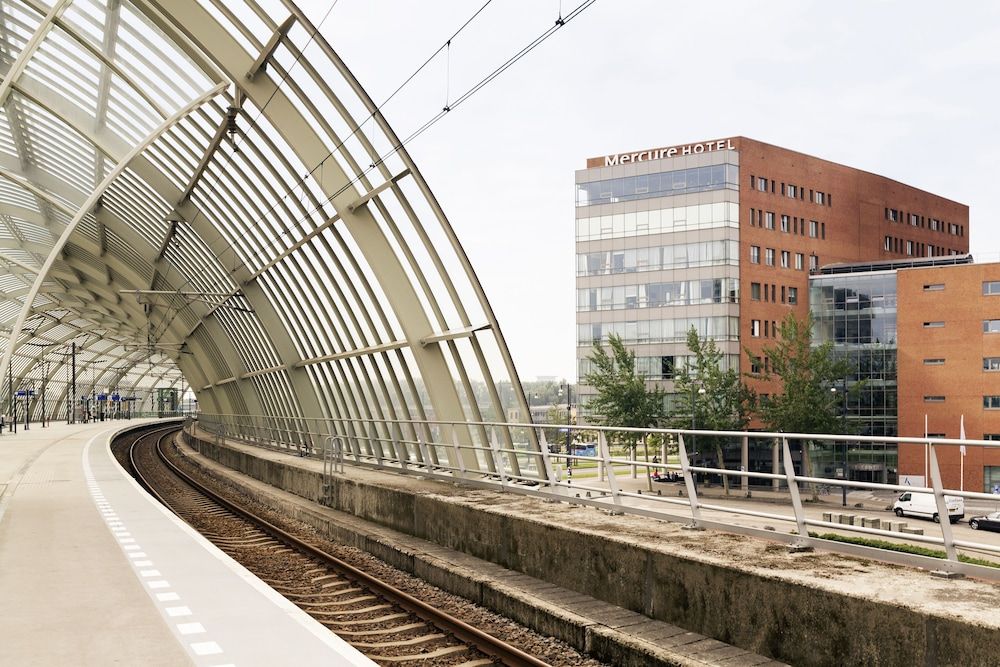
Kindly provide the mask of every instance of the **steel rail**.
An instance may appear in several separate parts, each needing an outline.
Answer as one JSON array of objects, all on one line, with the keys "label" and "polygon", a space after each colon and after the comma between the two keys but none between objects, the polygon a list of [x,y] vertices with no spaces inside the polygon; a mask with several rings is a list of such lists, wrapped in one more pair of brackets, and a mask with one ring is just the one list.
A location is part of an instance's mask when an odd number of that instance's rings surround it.
[{"label": "steel rail", "polygon": [[[547,663],[422,601],[388,584],[326,552],[294,536],[264,519],[215,493],[191,477],[167,458],[162,448],[162,442],[172,433],[166,433],[157,440],[156,449],[159,457],[169,470],[194,489],[229,511],[252,524],[275,539],[320,561],[332,569],[368,588],[374,593],[403,608],[436,627],[451,634],[461,641],[472,646],[481,652],[511,667],[551,667]],[[153,495],[169,508],[169,504],[154,490]],[[142,436],[130,448],[130,462],[136,445]],[[133,461],[132,465],[137,475],[141,476]],[[148,482],[140,480],[146,488],[150,488]],[[174,431],[181,431],[180,427],[174,427]]]}]

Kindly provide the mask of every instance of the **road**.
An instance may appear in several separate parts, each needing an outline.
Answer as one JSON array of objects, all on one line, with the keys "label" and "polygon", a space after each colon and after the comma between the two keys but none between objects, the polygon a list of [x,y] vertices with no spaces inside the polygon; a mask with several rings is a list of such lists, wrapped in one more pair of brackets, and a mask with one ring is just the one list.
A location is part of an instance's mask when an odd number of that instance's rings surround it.
[{"label": "road", "polygon": [[[764,529],[769,527],[780,532],[790,533],[796,527],[791,503],[787,494],[776,494],[767,491],[754,493],[765,498],[744,498],[737,487],[727,499],[719,487],[698,488],[706,494],[698,496],[701,504],[787,516],[787,521],[747,515],[727,510],[702,509],[703,519]],[[820,502],[806,502],[804,507],[808,519],[823,520],[823,512],[843,512],[867,517],[905,521],[911,527],[924,529],[924,536],[941,537],[941,527],[930,520],[913,517],[897,519],[889,508],[897,495],[887,491],[856,490],[848,494],[847,508],[842,507],[840,489],[835,489],[835,494],[820,496]],[[966,501],[965,520],[952,526],[954,539],[986,544],[1000,549],[1000,533],[971,529],[967,524],[968,518],[1000,510],[1000,497],[995,504],[982,501]],[[634,504],[657,508],[677,517],[686,518],[691,515],[684,507],[666,504],[653,500],[633,499]],[[617,482],[623,491],[648,493],[648,486],[643,478],[634,479],[619,472]],[[653,483],[653,491],[676,499],[678,492],[686,496],[684,483]],[[983,556],[1000,563],[1000,552],[962,550],[970,555]],[[815,532],[828,532],[865,537],[860,533],[845,529],[828,529],[813,527]],[[607,486],[595,478],[577,479],[576,484],[592,487]],[[895,540],[933,548],[939,547],[907,539],[901,534]]]}]

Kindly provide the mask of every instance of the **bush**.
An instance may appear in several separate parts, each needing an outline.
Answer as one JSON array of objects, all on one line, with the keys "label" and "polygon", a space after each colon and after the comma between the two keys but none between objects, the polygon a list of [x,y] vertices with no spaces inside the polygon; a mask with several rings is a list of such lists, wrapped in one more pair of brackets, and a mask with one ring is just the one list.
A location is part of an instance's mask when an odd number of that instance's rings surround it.
[{"label": "bush", "polygon": [[[819,534],[810,532],[810,537],[853,544],[887,550],[943,559],[947,558],[945,551],[915,545],[902,544],[876,539],[840,535],[833,533]],[[958,554],[959,561],[970,564],[996,568],[1000,568],[1000,563],[979,558]]]}]

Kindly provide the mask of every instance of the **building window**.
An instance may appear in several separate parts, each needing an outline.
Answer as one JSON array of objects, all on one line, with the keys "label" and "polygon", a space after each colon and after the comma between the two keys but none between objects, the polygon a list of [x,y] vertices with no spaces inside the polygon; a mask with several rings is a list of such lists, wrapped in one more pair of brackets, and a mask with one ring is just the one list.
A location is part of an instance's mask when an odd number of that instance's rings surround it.
[{"label": "building window", "polygon": [[940,328],[944,327],[945,322],[941,321],[928,321],[923,323],[923,328]]},{"label": "building window", "polygon": [[794,185],[787,185],[787,196],[791,198],[798,198],[798,187]]},{"label": "building window", "polygon": [[814,203],[822,205],[825,203],[824,193],[817,191],[814,194]]},{"label": "building window", "polygon": [[926,358],[922,361],[924,365],[942,365],[946,362],[944,358]]},{"label": "building window", "polygon": [[819,234],[819,225],[818,221],[811,220],[809,228],[809,236],[812,238],[818,238]]},{"label": "building window", "polygon": [[983,295],[1000,295],[1000,281],[983,281]]},{"label": "building window", "polygon": [[992,441],[1000,441],[1000,433],[988,433],[983,435],[983,440]]},{"label": "building window", "polygon": [[1000,371],[1000,357],[984,357],[983,360],[983,370],[992,372],[996,371]]},{"label": "building window", "polygon": [[760,246],[750,246],[750,262],[754,264],[760,264]]},{"label": "building window", "polygon": [[939,231],[942,229],[943,223],[939,220],[931,218],[929,224],[929,229],[933,231]]},{"label": "building window", "polygon": [[751,320],[750,333],[752,337],[760,337],[760,327],[761,323],[760,320]]},{"label": "building window", "polygon": [[885,211],[886,215],[886,219],[892,222],[899,222],[900,218],[900,213],[897,209],[886,208]]},{"label": "building window", "polygon": [[775,213],[768,211],[765,216],[765,228],[770,230],[774,230],[775,226]]},{"label": "building window", "polygon": [[797,305],[797,287],[788,287],[788,303],[792,305]]},{"label": "building window", "polygon": [[781,251],[780,258],[780,266],[783,268],[790,268],[790,252],[786,251]]},{"label": "building window", "polygon": [[780,231],[785,233],[789,233],[789,216],[783,214],[780,218]]},{"label": "building window", "polygon": [[910,213],[909,217],[911,226],[919,226],[920,222],[920,219],[918,215]]},{"label": "building window", "polygon": [[767,184],[768,182],[766,178],[758,177],[757,188],[759,191],[766,192],[768,187]]},{"label": "building window", "polygon": [[940,291],[944,290],[944,284],[940,283],[935,284],[923,284],[923,291]]},{"label": "building window", "polygon": [[1000,396],[996,395],[987,395],[983,397],[983,405],[984,409],[1000,409]]},{"label": "building window", "polygon": [[941,403],[945,402],[945,397],[941,395],[925,395],[923,398],[924,402],[931,403]]},{"label": "building window", "polygon": [[675,356],[660,356],[660,366],[661,376],[665,379],[669,379],[674,377],[675,360]]},{"label": "building window", "polygon": [[983,320],[983,333],[1000,333],[1000,320]]},{"label": "building window", "polygon": [[801,253],[795,253],[795,270],[803,270],[804,262],[804,255]]},{"label": "building window", "polygon": [[765,262],[767,266],[774,266],[775,258],[775,250],[772,248],[766,248],[765,257]]},{"label": "building window", "polygon": [[913,242],[909,240],[908,239],[905,243],[906,253],[909,257],[913,255]]},{"label": "building window", "polygon": [[761,283],[752,282],[751,285],[751,299],[755,301],[760,301],[761,297]]},{"label": "building window", "polygon": [[761,369],[760,362],[760,357],[756,356],[750,356],[751,368],[751,373],[760,373]]},{"label": "building window", "polygon": [[819,260],[817,255],[811,253],[810,258],[809,267],[810,271],[814,271],[818,269],[819,264]]},{"label": "building window", "polygon": [[884,250],[889,251],[893,250],[892,249],[892,237],[890,236],[885,236],[884,241]]}]

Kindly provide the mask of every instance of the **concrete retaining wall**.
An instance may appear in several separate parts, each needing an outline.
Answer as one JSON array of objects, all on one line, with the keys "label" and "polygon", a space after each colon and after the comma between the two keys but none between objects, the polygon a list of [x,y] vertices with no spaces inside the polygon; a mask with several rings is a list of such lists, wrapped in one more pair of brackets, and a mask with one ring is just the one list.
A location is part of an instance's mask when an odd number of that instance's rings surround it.
[{"label": "concrete retaining wall", "polygon": [[[452,499],[446,496],[404,491],[340,478],[324,493],[320,474],[286,463],[268,461],[216,442],[198,441],[197,448],[206,456],[263,482],[380,525],[448,547],[722,641],[796,665],[982,665],[995,664],[996,628],[985,627],[867,598],[843,595],[804,584],[674,555],[612,537],[579,532],[535,518],[512,516],[497,508],[497,494],[489,494],[479,506],[466,497]],[[370,539],[367,544],[355,544],[408,571],[420,570],[404,553],[394,553],[392,546]],[[447,587],[454,591],[477,586],[474,582],[453,582]]]}]

